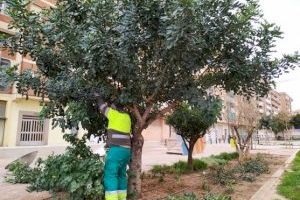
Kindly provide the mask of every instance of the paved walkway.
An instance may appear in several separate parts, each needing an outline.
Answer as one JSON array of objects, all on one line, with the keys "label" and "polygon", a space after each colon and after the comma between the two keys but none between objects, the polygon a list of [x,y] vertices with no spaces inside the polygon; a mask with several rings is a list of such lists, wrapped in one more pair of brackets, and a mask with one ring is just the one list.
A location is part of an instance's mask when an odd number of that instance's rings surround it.
[{"label": "paved walkway", "polygon": [[[285,200],[287,199],[283,197],[278,194],[277,193],[277,186],[280,184],[281,178],[285,170],[289,168],[290,165],[294,159],[299,149],[281,149],[284,154],[286,155],[290,155],[290,156],[287,161],[286,161],[284,166],[283,166],[275,172],[267,182],[254,194],[250,200],[264,200],[262,199],[271,200]],[[277,150],[273,151],[276,153],[281,153]]]}]

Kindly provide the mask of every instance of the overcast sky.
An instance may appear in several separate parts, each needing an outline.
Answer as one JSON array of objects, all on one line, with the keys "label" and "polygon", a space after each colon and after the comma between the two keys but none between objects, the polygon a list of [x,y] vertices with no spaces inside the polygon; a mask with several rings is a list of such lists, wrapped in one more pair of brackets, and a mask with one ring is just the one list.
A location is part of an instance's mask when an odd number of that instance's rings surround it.
[{"label": "overcast sky", "polygon": [[[261,8],[264,14],[266,19],[270,22],[275,23],[281,27],[281,29],[284,33],[284,38],[278,41],[276,49],[277,51],[276,56],[284,54],[292,53],[296,51],[300,52],[300,0],[260,0]],[[300,68],[298,68],[293,71],[280,77],[277,81],[277,86],[276,90],[280,92],[285,92],[293,98],[292,108],[293,110],[300,109]]]}]

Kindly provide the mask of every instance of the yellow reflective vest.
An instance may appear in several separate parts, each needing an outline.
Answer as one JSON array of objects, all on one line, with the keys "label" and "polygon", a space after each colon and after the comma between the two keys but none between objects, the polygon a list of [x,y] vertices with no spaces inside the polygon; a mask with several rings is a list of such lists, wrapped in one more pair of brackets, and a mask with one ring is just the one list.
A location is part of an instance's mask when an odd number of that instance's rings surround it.
[{"label": "yellow reflective vest", "polygon": [[108,123],[108,130],[116,131],[121,133],[130,135],[131,131],[131,119],[129,114],[128,113],[120,112],[119,111],[109,107],[107,115]]}]

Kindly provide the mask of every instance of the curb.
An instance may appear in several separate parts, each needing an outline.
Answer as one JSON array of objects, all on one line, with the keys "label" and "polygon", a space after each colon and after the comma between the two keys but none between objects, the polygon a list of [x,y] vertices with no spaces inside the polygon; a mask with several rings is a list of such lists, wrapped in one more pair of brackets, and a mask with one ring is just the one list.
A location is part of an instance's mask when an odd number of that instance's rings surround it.
[{"label": "curb", "polygon": [[272,200],[285,200],[287,199],[277,194],[277,187],[280,183],[281,179],[280,179],[286,169],[288,169],[290,165],[296,156],[299,150],[295,150],[295,152],[285,161],[285,165],[277,170],[264,185],[262,185],[258,191],[249,199],[252,200],[267,200],[265,199]]}]

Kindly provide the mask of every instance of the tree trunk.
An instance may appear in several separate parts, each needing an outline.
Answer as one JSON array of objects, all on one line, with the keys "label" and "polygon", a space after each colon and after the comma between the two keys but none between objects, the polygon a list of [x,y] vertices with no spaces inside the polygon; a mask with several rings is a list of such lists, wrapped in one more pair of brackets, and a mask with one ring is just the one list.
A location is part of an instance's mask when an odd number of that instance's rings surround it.
[{"label": "tree trunk", "polygon": [[245,161],[245,157],[244,152],[243,150],[239,150],[238,155],[239,153],[239,162],[242,163]]},{"label": "tree trunk", "polygon": [[141,174],[142,156],[142,149],[144,141],[144,139],[141,133],[142,133],[142,129],[138,129],[133,132],[132,145],[132,157],[130,165],[129,175],[128,186],[128,199],[132,200],[141,198],[141,177],[140,179]]},{"label": "tree trunk", "polygon": [[192,140],[189,142],[188,153],[188,163],[187,161],[188,167],[189,169],[193,170],[193,151],[195,144],[197,140],[196,141]]}]

